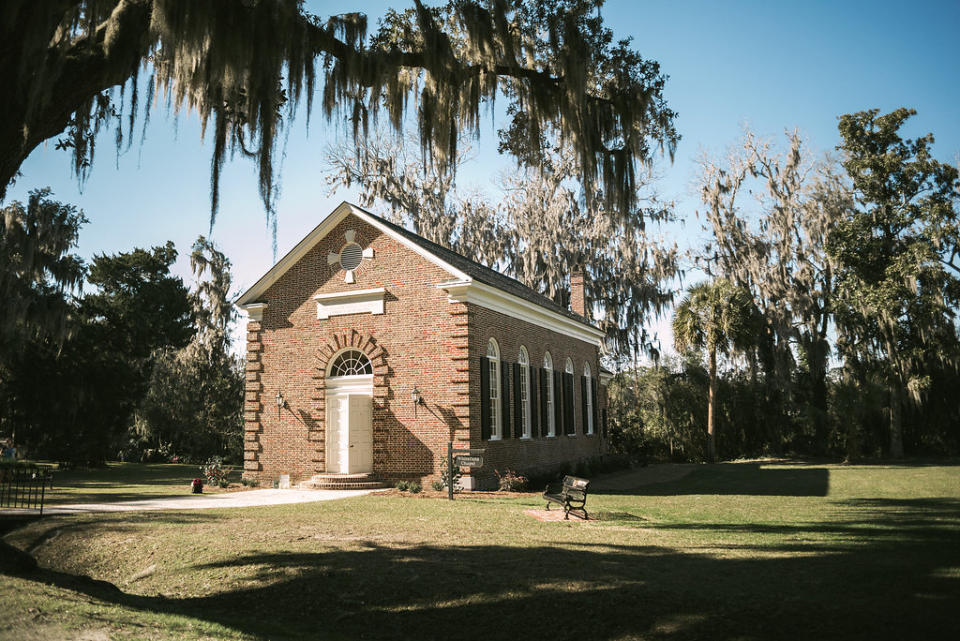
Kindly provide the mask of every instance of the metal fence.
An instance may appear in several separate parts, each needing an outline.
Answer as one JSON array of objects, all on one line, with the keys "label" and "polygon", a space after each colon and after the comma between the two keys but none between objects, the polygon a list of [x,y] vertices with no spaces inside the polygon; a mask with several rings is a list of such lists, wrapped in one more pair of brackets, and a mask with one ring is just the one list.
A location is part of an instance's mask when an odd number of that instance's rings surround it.
[{"label": "metal fence", "polygon": [[45,497],[47,488],[52,486],[52,472],[34,465],[19,465],[0,465],[0,508],[39,509],[42,516]]}]

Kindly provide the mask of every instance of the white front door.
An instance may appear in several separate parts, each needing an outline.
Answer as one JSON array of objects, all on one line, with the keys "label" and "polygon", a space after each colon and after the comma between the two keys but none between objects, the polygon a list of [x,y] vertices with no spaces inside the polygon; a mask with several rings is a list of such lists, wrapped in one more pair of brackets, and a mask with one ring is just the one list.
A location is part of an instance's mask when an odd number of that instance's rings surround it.
[{"label": "white front door", "polygon": [[349,473],[371,473],[373,469],[372,409],[372,396],[356,394],[349,396]]},{"label": "white front door", "polygon": [[370,394],[360,393],[327,393],[326,471],[332,473],[368,473],[373,471],[372,413],[372,398]]}]

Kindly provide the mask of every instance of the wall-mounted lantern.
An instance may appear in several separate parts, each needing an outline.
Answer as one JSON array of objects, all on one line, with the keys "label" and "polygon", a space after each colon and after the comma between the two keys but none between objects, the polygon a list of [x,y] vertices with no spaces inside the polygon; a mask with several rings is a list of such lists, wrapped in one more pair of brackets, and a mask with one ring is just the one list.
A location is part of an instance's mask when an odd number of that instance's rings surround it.
[{"label": "wall-mounted lantern", "polygon": [[276,397],[276,401],[278,409],[278,417],[279,419],[281,410],[287,407],[287,401],[285,400],[281,391],[278,391]]},{"label": "wall-mounted lantern", "polygon": [[413,401],[415,413],[415,418],[417,415],[417,407],[420,405],[426,405],[419,390],[416,384],[415,384],[411,392],[411,400]]}]

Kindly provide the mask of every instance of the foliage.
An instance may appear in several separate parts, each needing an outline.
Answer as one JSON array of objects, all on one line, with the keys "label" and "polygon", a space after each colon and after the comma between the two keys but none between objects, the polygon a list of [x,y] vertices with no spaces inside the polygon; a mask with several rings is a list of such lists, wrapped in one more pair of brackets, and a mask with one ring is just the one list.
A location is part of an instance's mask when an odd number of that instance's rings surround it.
[{"label": "foliage", "polygon": [[529,479],[522,475],[509,469],[507,469],[502,472],[498,470],[494,470],[498,480],[498,487],[500,491],[508,491],[521,492],[526,491],[529,485]]},{"label": "foliage", "polygon": [[748,291],[736,286],[723,278],[707,283],[701,283],[690,288],[685,298],[676,309],[673,321],[674,344],[679,351],[708,351],[709,379],[707,429],[707,459],[713,461],[716,457],[715,426],[717,379],[717,353],[726,355],[736,350],[743,352],[755,340],[758,325],[757,312]]},{"label": "foliage", "polygon": [[[77,255],[69,253],[76,246],[80,228],[87,221],[83,213],[70,206],[52,200],[50,189],[30,191],[27,206],[16,200],[0,211],[0,295],[5,302],[0,308],[0,354],[9,355],[24,341],[48,339],[57,345],[66,336],[69,324],[68,316],[74,311],[67,295],[80,287],[85,273],[84,263]],[[0,380],[5,359],[0,355]]]},{"label": "foliage", "polygon": [[197,282],[191,298],[194,333],[190,343],[180,349],[169,347],[155,352],[155,364],[148,388],[137,412],[134,431],[142,442],[167,448],[179,454],[201,459],[216,453],[234,462],[242,459],[242,424],[243,370],[241,361],[229,352],[228,327],[234,316],[230,295],[231,280],[230,261],[202,236],[194,244],[191,260]]},{"label": "foliage", "polygon": [[401,492],[408,491],[410,486],[410,482],[406,480],[400,480],[395,484],[395,488]]},{"label": "foliage", "polygon": [[22,348],[13,355],[2,385],[4,420],[17,428],[17,440],[25,445],[31,455],[84,464],[101,464],[116,453],[152,373],[154,349],[168,345],[181,346],[190,338],[190,304],[183,281],[169,274],[169,268],[177,256],[172,244],[149,251],[141,250],[94,258],[87,281],[97,289],[79,300],[68,320],[66,338],[62,343],[40,338],[22,343]]},{"label": "foliage", "polygon": [[[358,140],[383,113],[395,131],[400,129],[414,104],[424,162],[441,173],[449,169],[461,133],[478,132],[481,109],[500,96],[527,113],[526,136],[533,140],[548,123],[571,141],[589,198],[598,184],[610,204],[626,210],[634,201],[636,164],[646,161],[655,147],[674,149],[678,138],[661,93],[665,81],[656,62],[644,60],[623,41],[614,43],[600,16],[600,2],[568,0],[556,7],[537,2],[452,2],[437,11],[419,4],[405,13],[389,12],[377,33],[368,40],[366,16],[353,12],[321,20],[304,12],[301,1],[197,2],[193,0],[88,0],[64,5],[10,0],[0,23],[0,41],[17,43],[0,51],[0,81],[10,99],[0,102],[0,199],[28,154],[47,139],[64,134],[57,145],[73,152],[75,169],[82,178],[93,163],[96,134],[106,124],[115,123],[118,150],[131,137],[141,106],[146,119],[160,94],[174,110],[195,110],[214,138],[211,168],[212,217],[218,209],[220,172],[227,154],[239,153],[257,161],[261,197],[272,220],[277,178],[274,173],[276,147],[303,98],[309,115],[316,86],[322,85],[321,111],[328,122],[345,117]],[[141,105],[138,81],[141,71],[149,71],[148,97]]]},{"label": "foliage", "polygon": [[[835,283],[835,262],[824,247],[836,223],[852,209],[853,201],[844,176],[831,159],[811,161],[811,152],[796,130],[787,134],[788,149],[780,154],[772,143],[748,131],[723,163],[704,157],[698,182],[711,239],[695,260],[709,275],[728,279],[749,291],[762,315],[763,325],[747,355],[752,369],[763,369],[767,386],[760,391],[772,402],[788,401],[792,393],[804,394],[807,412],[818,441],[824,443],[826,424],[826,378],[830,347],[828,335],[833,325],[833,291]],[[803,371],[798,388],[792,384],[796,367]],[[751,195],[754,207],[744,201]]]},{"label": "foliage", "polygon": [[[653,225],[672,220],[672,204],[661,202],[653,191],[649,171],[638,176],[643,198],[641,205],[627,212],[601,207],[597,200],[586,202],[569,146],[559,144],[539,154],[540,164],[501,177],[499,188],[502,195],[496,202],[476,191],[458,190],[452,178],[428,171],[408,140],[392,141],[380,135],[359,146],[344,144],[327,150],[327,159],[334,173],[327,178],[332,187],[360,185],[360,200],[364,206],[385,205],[383,215],[433,241],[509,275],[566,308],[570,303],[570,274],[579,269],[584,275],[587,317],[606,331],[614,347],[624,353],[652,348],[651,339],[642,327],[651,314],[662,312],[673,298],[668,282],[679,273],[679,257],[676,245],[668,246],[653,233]],[[461,145],[457,164],[469,157],[469,149]]]},{"label": "foliage", "polygon": [[435,480],[431,482],[431,487],[433,490],[438,492],[444,490],[445,486],[444,482],[439,480]]},{"label": "foliage", "polygon": [[455,491],[459,491],[461,487],[462,471],[460,466],[455,461],[451,463],[446,457],[442,457],[441,461],[440,480],[443,484],[443,488],[448,488],[452,485]]},{"label": "foliage", "polygon": [[926,398],[932,383],[931,373],[960,368],[957,309],[960,304],[960,229],[958,225],[958,169],[930,157],[931,134],[912,140],[900,138],[899,130],[915,111],[902,108],[881,116],[877,109],[841,116],[839,127],[842,139],[843,165],[851,179],[858,207],[840,221],[827,247],[838,264],[837,302],[838,348],[851,372],[878,371],[886,382],[890,396],[890,454],[903,457],[903,415],[907,399],[917,406]]},{"label": "foliage", "polygon": [[199,467],[207,483],[211,485],[225,487],[227,476],[231,470],[223,465],[223,458],[216,456],[208,459],[204,465]]}]

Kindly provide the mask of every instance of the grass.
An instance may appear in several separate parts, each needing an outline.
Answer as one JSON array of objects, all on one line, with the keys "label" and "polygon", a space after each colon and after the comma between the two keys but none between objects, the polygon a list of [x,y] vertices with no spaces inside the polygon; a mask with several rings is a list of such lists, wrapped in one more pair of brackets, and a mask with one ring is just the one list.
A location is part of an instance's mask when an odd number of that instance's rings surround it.
[{"label": "grass", "polygon": [[[4,540],[35,555],[43,569],[33,574],[4,576],[0,584],[0,639],[112,638],[117,639],[606,639],[910,639],[955,638],[960,631],[960,468],[956,465],[854,466],[738,463],[695,467],[689,476],[633,487],[624,475],[589,497],[588,506],[601,520],[588,522],[537,522],[522,510],[543,507],[537,495],[446,500],[377,495],[324,503],[228,510],[129,513],[45,518],[11,531]],[[84,574],[117,587],[81,579]]]},{"label": "grass", "polygon": [[[47,492],[45,504],[52,505],[71,503],[104,503],[155,498],[159,497],[189,494],[192,480],[202,476],[199,465],[168,464],[109,463],[104,468],[82,469],[59,471],[54,468],[53,490]],[[227,477],[230,482],[239,482],[242,470],[236,469]],[[204,492],[215,492],[221,489],[206,485]]]}]

